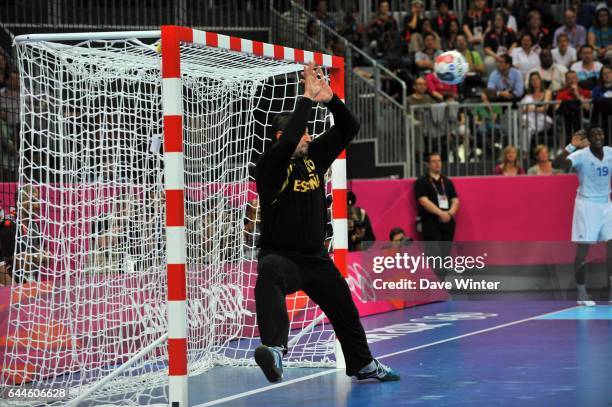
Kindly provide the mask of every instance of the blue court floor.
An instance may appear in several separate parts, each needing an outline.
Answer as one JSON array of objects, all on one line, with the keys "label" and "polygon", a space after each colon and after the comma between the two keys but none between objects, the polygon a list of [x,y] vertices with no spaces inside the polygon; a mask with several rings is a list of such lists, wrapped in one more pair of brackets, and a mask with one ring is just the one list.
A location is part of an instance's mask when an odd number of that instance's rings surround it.
[{"label": "blue court floor", "polygon": [[518,302],[461,301],[430,304],[362,319],[365,329],[374,341],[371,345],[373,355],[400,372],[402,381],[388,383],[358,382],[346,376],[342,370],[303,368],[285,369],[284,382],[270,386],[258,368],[216,368],[207,373],[190,379],[190,404],[197,406],[345,406],[349,407],[384,406],[594,406],[612,406],[612,305],[600,305],[594,308],[576,307],[575,303],[545,302]]}]

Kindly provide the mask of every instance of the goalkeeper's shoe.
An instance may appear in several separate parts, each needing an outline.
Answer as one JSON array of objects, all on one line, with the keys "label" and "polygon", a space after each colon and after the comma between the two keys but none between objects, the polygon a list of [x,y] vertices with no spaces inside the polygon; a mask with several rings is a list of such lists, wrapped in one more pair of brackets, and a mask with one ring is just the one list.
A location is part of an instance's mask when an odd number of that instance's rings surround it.
[{"label": "goalkeeper's shoe", "polygon": [[270,347],[263,345],[261,345],[256,348],[254,355],[255,360],[268,380],[273,383],[280,382],[282,379],[283,374],[282,357],[283,353],[280,348]]},{"label": "goalkeeper's shoe", "polygon": [[368,372],[359,372],[354,376],[359,380],[363,380],[372,378],[381,381],[396,381],[400,380],[400,376],[398,372],[391,368],[379,362],[378,360],[374,359],[374,362],[376,366],[372,371]]}]

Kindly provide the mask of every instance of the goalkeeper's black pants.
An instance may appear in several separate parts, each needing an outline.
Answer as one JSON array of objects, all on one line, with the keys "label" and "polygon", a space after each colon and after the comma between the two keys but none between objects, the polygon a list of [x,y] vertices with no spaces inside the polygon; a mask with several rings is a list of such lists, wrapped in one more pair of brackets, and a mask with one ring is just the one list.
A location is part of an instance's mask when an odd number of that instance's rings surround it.
[{"label": "goalkeeper's black pants", "polygon": [[[348,286],[346,282],[326,252],[316,255],[308,255],[266,252],[259,255],[258,268],[258,276],[255,288],[256,309],[260,336],[263,344],[267,346],[282,346],[286,351],[290,326],[285,299],[286,295],[302,290],[321,308],[331,322],[337,338],[340,342],[346,363],[346,374],[352,376],[373,360],[366,340],[366,336]],[[300,326],[307,326],[309,321]]]}]

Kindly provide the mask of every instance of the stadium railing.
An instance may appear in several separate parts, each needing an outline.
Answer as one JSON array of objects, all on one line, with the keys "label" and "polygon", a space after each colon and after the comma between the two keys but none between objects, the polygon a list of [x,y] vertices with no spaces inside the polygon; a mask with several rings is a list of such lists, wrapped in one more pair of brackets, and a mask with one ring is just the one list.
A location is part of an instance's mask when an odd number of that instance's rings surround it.
[{"label": "stadium railing", "polygon": [[[490,175],[501,160],[503,149],[510,144],[517,147],[520,165],[526,170],[535,163],[534,150],[539,145],[547,146],[551,158],[567,145],[574,131],[587,128],[591,123],[592,102],[586,101],[582,108],[572,110],[557,101],[532,103],[519,103],[515,106],[511,103],[445,103],[413,106],[409,106],[409,137],[406,143],[408,150],[407,155],[413,162],[410,166],[415,170],[409,175],[418,177],[426,171],[425,157],[424,153],[434,151],[441,153],[445,165],[444,172],[450,176],[473,175]],[[608,115],[601,124],[607,131],[607,145],[612,145],[612,115]]]}]

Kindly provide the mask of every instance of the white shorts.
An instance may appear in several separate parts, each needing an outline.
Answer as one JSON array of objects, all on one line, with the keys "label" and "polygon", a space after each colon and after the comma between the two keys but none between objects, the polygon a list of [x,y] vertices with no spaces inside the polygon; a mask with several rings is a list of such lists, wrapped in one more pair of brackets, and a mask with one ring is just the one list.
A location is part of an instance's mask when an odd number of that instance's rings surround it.
[{"label": "white shorts", "polygon": [[594,243],[604,241],[612,240],[612,202],[595,202],[577,198],[575,201],[575,205],[573,217],[572,232],[572,241],[579,243]]}]

